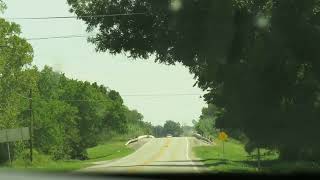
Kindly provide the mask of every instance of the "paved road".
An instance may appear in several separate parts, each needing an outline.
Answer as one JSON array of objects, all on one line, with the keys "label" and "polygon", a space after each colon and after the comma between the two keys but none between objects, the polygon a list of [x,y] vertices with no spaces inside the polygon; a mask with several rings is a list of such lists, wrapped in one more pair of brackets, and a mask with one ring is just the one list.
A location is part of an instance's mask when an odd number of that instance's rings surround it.
[{"label": "paved road", "polygon": [[116,161],[94,166],[82,170],[82,172],[124,173],[195,173],[205,171],[206,169],[201,162],[195,159],[192,154],[192,143],[194,140],[193,138],[181,137],[173,137],[171,138],[158,138],[152,139],[132,154]]}]

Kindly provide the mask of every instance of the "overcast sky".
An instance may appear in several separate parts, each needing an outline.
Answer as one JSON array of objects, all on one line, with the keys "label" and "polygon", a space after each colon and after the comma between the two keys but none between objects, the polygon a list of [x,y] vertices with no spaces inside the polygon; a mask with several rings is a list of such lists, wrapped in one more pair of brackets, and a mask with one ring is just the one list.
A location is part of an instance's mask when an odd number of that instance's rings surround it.
[{"label": "overcast sky", "polygon": [[[29,41],[33,46],[35,54],[34,64],[41,69],[45,65],[52,66],[54,69],[65,73],[67,77],[92,82],[97,82],[117,91],[122,95],[125,103],[130,109],[136,109],[145,116],[144,120],[151,122],[156,125],[162,124],[168,119],[191,125],[192,119],[196,119],[200,116],[202,107],[207,106],[199,95],[177,96],[125,96],[137,94],[141,95],[158,94],[203,94],[202,90],[192,85],[196,82],[187,69],[181,65],[170,66],[155,63],[151,60],[135,60],[129,59],[123,55],[113,56],[107,53],[96,53],[94,49],[94,45],[88,43],[85,38],[75,38],[73,39],[55,39],[36,41]],[[21,25],[23,37],[30,38],[71,35],[86,35],[86,26],[82,21],[74,19],[58,19],[54,20],[12,20]],[[72,14],[68,12],[68,6],[65,0],[4,0],[8,7],[3,16],[8,17],[36,17],[59,16],[67,16]]]}]

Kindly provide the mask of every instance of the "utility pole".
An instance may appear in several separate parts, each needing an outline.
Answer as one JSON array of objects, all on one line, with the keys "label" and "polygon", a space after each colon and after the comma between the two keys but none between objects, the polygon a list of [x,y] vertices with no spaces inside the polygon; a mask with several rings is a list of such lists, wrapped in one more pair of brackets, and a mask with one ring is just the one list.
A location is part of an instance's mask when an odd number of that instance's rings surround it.
[{"label": "utility pole", "polygon": [[12,166],[12,162],[11,155],[10,146],[9,142],[7,142],[7,146],[8,156],[10,163],[11,167]]},{"label": "utility pole", "polygon": [[29,94],[29,103],[30,119],[30,160],[31,164],[33,160],[33,117],[32,110],[33,112],[32,107],[32,89],[30,89]]},{"label": "utility pole", "polygon": [[257,148],[257,152],[258,158],[257,156],[258,160],[258,170],[262,169],[261,168],[261,159],[260,155],[261,157],[260,152],[260,147]]},{"label": "utility pole", "polygon": [[224,139],[222,143],[223,149],[222,147],[223,151],[223,154],[222,152],[223,158],[224,160],[225,154],[224,156],[225,152],[224,141]]},{"label": "utility pole", "polygon": [[[11,154],[9,140],[7,143],[7,149],[9,161],[10,161],[10,165],[12,165],[12,163]],[[8,133],[6,130],[6,138],[8,141]]]}]

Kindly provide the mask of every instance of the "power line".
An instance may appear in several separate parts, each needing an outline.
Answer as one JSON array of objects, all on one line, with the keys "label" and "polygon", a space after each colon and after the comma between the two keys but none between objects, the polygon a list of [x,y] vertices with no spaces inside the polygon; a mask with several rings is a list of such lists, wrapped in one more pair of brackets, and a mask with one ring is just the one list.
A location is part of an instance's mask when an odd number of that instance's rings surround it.
[{"label": "power line", "polygon": [[32,38],[28,38],[25,40],[32,41],[37,40],[41,40],[56,39],[66,39],[73,38],[77,38],[90,37],[87,35],[67,35],[65,36],[56,36],[46,37]]},{"label": "power line", "polygon": [[56,99],[60,101],[71,102],[108,102],[111,100],[77,100],[75,99],[71,100],[73,99],[69,100],[66,100]]},{"label": "power line", "polygon": [[[173,96],[203,96],[200,94],[135,94],[133,95],[121,95],[121,97],[156,97]],[[57,100],[68,102],[108,102],[111,100],[89,100],[91,99],[87,100],[75,99],[63,100],[59,99]]]},{"label": "power line", "polygon": [[43,17],[18,17],[16,18],[12,17],[8,17],[4,19],[13,20],[38,20],[59,19],[68,19],[85,18],[101,18],[108,17],[125,16],[140,15],[144,15],[147,13],[116,13],[118,14],[113,14],[95,15],[77,16],[61,16]]},{"label": "power line", "polygon": [[[52,39],[67,39],[74,38],[78,38],[91,37],[88,35],[65,35],[63,36],[52,36],[44,37],[30,38],[26,38],[27,41],[45,40]],[[4,45],[0,45],[0,48],[9,48],[9,46]]]},{"label": "power line", "polygon": [[[202,96],[201,94],[191,93],[186,93],[184,94],[133,94],[121,95],[121,97],[156,97],[173,96]],[[51,100],[56,100],[68,102],[108,102],[111,100],[107,100],[89,99],[48,99]],[[15,93],[18,95],[26,99],[30,99],[31,98],[22,95],[18,93]]]},{"label": "power line", "polygon": [[[89,35],[66,35],[64,36],[52,36],[46,37],[30,38],[26,38],[27,41],[45,40],[54,39],[65,39],[76,38],[80,38],[89,37]],[[0,48],[8,48],[9,46],[4,45],[0,45]]]},{"label": "power line", "polygon": [[137,96],[141,97],[142,96],[149,96],[153,97],[162,96],[194,96],[198,95],[201,96],[201,94],[189,93],[185,93],[183,94],[140,94],[124,95],[120,95],[123,96],[132,97]]}]

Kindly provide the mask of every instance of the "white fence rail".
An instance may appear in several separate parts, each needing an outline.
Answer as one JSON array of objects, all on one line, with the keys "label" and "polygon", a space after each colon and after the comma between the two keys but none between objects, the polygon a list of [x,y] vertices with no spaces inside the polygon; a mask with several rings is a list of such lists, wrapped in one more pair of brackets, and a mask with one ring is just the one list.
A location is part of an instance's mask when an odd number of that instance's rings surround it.
[{"label": "white fence rail", "polygon": [[150,135],[143,135],[141,136],[140,136],[136,138],[130,140],[125,144],[126,146],[134,142],[136,142],[142,139],[147,138],[154,138],[154,136]]},{"label": "white fence rail", "polygon": [[196,138],[206,142],[210,144],[214,144],[214,142],[209,139],[204,137],[197,133],[193,133],[193,136],[196,137]]}]

